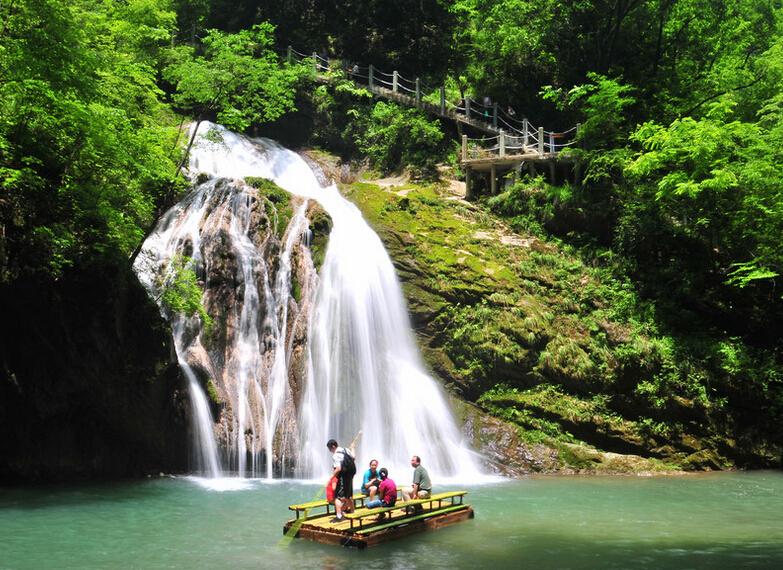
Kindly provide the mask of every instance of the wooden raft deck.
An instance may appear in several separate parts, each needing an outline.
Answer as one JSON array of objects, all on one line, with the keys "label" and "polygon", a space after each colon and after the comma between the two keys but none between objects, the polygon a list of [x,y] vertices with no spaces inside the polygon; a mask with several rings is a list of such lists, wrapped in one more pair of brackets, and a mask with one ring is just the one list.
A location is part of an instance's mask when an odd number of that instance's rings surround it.
[{"label": "wooden raft deck", "polygon": [[[326,544],[364,548],[427,530],[432,530],[475,517],[471,505],[464,503],[465,491],[435,494],[430,498],[401,503],[399,501],[395,507],[370,509],[357,507],[354,513],[346,515],[341,523],[331,523],[333,515],[325,501],[314,503],[307,503],[307,509],[300,517],[301,505],[293,505],[289,508],[297,512],[297,518],[286,523],[283,530],[284,535],[307,539]],[[326,507],[326,511],[311,515],[311,510],[319,510]],[[379,520],[381,513],[385,518]]]}]

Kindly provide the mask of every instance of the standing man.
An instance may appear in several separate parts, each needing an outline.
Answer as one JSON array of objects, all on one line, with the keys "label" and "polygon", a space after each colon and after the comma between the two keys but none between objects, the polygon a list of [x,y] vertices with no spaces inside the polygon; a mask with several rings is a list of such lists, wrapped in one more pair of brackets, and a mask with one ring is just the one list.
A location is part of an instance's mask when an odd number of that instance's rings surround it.
[{"label": "standing man", "polygon": [[431,496],[432,485],[427,470],[421,464],[420,456],[413,455],[411,461],[411,465],[414,469],[413,478],[413,483],[410,491],[402,489],[403,500],[407,502],[413,499],[425,499]]},{"label": "standing man", "polygon": [[328,450],[332,453],[333,465],[333,477],[337,477],[337,484],[335,490],[335,498],[334,502],[336,515],[330,522],[336,523],[343,522],[343,510],[350,513],[354,510],[352,497],[353,485],[353,477],[356,472],[356,467],[354,459],[351,453],[347,449],[338,446],[337,440],[331,439],[327,443]]}]

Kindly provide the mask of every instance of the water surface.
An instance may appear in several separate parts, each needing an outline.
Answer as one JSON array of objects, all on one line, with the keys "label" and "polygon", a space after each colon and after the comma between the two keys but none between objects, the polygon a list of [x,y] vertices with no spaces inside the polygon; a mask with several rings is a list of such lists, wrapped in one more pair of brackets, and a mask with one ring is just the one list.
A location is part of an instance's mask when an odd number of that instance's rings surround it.
[{"label": "water surface", "polygon": [[638,568],[783,568],[783,474],[779,472],[752,472],[648,478],[626,477],[540,477],[468,487],[476,519],[361,551],[295,540],[287,546],[281,543],[282,527],[288,516],[287,505],[312,499],[320,490],[318,485],[289,481],[251,481],[238,490],[220,491],[207,489],[191,479],[180,478],[72,487],[0,490],[0,568],[283,568],[287,570],[357,566],[368,568]]}]

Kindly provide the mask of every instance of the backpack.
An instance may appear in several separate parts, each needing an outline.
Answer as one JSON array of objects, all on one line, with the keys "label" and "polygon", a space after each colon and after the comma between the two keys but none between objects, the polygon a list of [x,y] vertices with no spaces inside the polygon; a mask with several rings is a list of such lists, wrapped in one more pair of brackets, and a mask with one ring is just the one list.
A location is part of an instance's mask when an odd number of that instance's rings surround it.
[{"label": "backpack", "polygon": [[344,449],[343,459],[341,466],[341,471],[347,475],[354,476],[356,473],[356,465],[353,457],[347,449]]}]

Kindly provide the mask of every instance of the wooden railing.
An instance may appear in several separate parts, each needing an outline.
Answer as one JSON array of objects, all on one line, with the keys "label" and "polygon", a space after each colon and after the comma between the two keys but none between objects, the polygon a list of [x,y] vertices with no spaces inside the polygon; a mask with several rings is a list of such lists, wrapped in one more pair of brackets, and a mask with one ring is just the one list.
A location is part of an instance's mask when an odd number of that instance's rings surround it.
[{"label": "wooden railing", "polygon": [[367,87],[371,92],[388,99],[424,110],[442,117],[465,123],[489,135],[482,138],[469,138],[462,136],[462,160],[516,155],[533,155],[541,157],[552,156],[577,143],[580,124],[565,131],[557,132],[533,126],[527,118],[517,119],[516,114],[509,106],[506,111],[496,103],[483,104],[468,97],[461,99],[459,105],[447,100],[445,87],[427,88],[418,77],[411,79],[403,77],[397,70],[386,72],[371,64],[364,66],[344,61],[339,64],[316,53],[304,54],[289,46],[283,55],[288,63],[303,62],[312,65],[314,74],[325,76],[327,72],[340,70],[353,82]]}]

